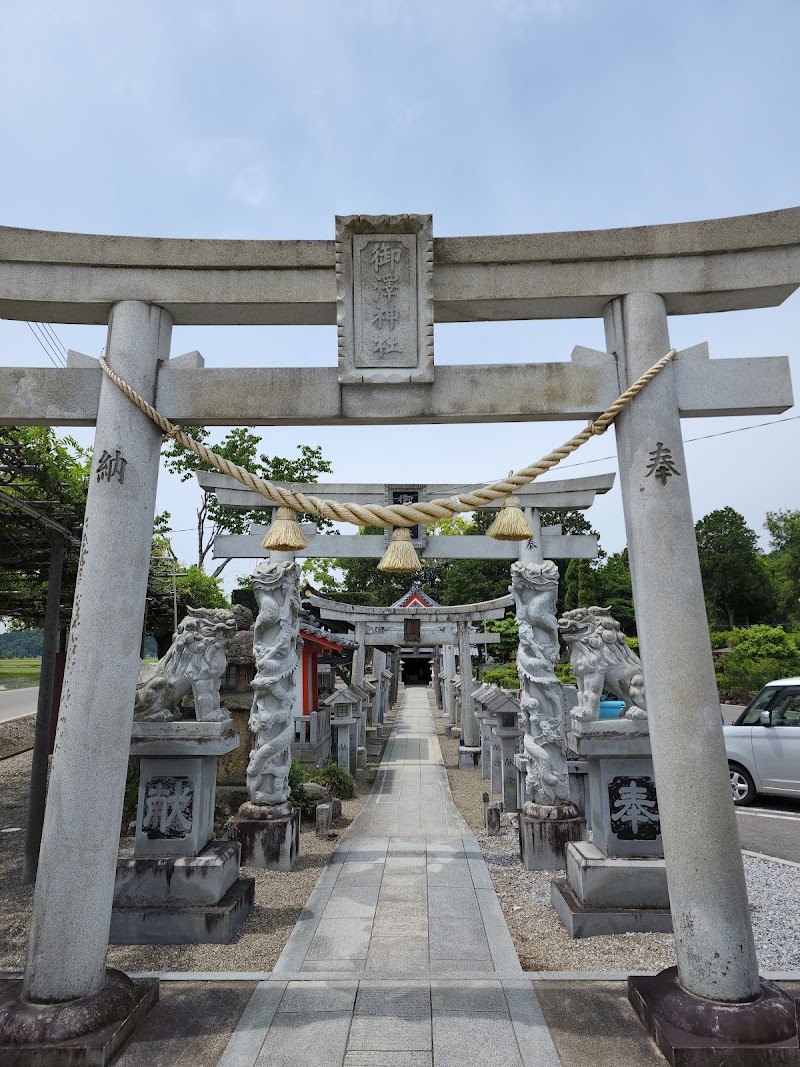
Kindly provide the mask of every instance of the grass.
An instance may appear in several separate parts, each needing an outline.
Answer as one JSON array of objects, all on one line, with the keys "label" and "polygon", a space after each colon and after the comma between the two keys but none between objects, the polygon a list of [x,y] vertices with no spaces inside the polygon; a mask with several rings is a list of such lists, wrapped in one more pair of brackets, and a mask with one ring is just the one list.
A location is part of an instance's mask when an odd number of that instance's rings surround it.
[{"label": "grass", "polygon": [[0,659],[0,679],[12,677],[19,678],[29,678],[33,681],[38,681],[41,669],[41,660],[32,658],[14,658],[12,659]]}]

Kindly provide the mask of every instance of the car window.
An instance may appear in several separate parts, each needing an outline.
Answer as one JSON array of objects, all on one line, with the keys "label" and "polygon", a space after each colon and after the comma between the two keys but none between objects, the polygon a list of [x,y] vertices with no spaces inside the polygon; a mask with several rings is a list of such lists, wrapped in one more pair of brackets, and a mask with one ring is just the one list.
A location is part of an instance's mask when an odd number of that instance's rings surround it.
[{"label": "car window", "polygon": [[800,726],[800,688],[787,689],[782,691],[771,713],[771,722],[773,726]]},{"label": "car window", "polygon": [[753,703],[747,710],[736,725],[758,725],[761,711],[766,709],[778,690],[774,688],[765,688],[756,698]]}]

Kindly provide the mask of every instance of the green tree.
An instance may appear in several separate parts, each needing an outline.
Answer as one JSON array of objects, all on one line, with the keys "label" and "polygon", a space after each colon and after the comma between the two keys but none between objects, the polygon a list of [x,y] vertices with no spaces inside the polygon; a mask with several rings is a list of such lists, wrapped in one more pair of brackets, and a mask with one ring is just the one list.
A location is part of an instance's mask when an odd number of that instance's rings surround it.
[{"label": "green tree", "polygon": [[628,551],[626,547],[622,552],[609,555],[601,563],[595,572],[597,597],[597,604],[610,608],[613,616],[620,624],[624,633],[632,636],[636,634],[636,625]]},{"label": "green tree", "polygon": [[767,513],[765,526],[770,535],[770,546],[773,551],[765,560],[771,577],[776,609],[779,618],[783,625],[800,625],[800,510],[781,510]]},{"label": "green tree", "polygon": [[702,579],[706,600],[713,614],[712,623],[724,619],[733,630],[738,617],[740,621],[760,622],[769,617],[772,607],[769,575],[758,547],[756,533],[747,526],[743,517],[730,506],[711,512],[699,521],[695,526]]},{"label": "green tree", "polygon": [[[214,449],[218,454],[260,476],[269,480],[305,483],[316,481],[320,474],[331,472],[331,463],[323,458],[321,448],[304,445],[297,445],[300,455],[294,459],[258,453],[261,443],[260,436],[248,428],[240,427],[230,431]],[[197,565],[202,571],[217,534],[247,534],[253,521],[263,522],[268,512],[262,508],[244,511],[220,505],[214,493],[205,493],[201,504],[197,511]],[[169,440],[164,444],[163,455],[166,467],[184,482],[194,478],[197,472],[214,470],[211,466],[174,440]],[[185,431],[199,442],[209,445],[210,432],[206,427],[186,426]],[[329,521],[315,516],[298,516],[316,524],[319,529],[330,529],[333,525]],[[229,561],[225,558],[212,573],[216,577],[221,573]]]},{"label": "green tree", "polygon": [[179,622],[186,614],[189,607],[224,608],[231,606],[220,588],[219,578],[206,574],[196,565],[184,566],[177,560],[168,537],[162,531],[169,521],[169,513],[164,512],[156,518],[149,568],[145,628],[147,634],[155,638],[159,657],[165,654],[171,643],[174,629],[176,607]]},{"label": "green tree", "polygon": [[503,619],[497,620],[489,620],[484,624],[487,631],[501,634],[501,641],[496,645],[486,647],[494,650],[491,655],[501,662],[510,663],[515,659],[519,643],[519,630],[514,613],[507,613]]},{"label": "green tree", "polygon": [[81,533],[90,465],[90,454],[69,437],[59,437],[51,427],[0,427],[0,599],[0,616],[20,628],[37,628],[43,626],[48,576],[50,529],[38,518],[19,510],[13,503],[19,501],[57,522],[73,534],[73,539],[67,542],[63,572],[61,625],[68,625],[74,592],[78,558],[77,547]]}]

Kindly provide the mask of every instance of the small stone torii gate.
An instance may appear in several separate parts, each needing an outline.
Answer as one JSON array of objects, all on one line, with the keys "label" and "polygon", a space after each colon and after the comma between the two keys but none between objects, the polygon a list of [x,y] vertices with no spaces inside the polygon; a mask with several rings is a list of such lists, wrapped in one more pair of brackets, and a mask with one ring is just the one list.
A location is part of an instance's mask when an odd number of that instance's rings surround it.
[{"label": "small stone torii gate", "polygon": [[[352,216],[337,218],[335,241],[172,240],[0,229],[0,317],[62,323],[108,323],[107,364],[172,422],[198,425],[354,425],[594,419],[670,349],[668,317],[780,305],[800,284],[800,208],[737,218],[606,231],[433,239],[431,216]],[[710,359],[706,344],[683,350],[616,419],[615,429],[678,965],[637,996],[638,1011],[664,1047],[732,1045],[753,1065],[768,1062],[770,1044],[789,1042],[800,1060],[794,1004],[759,978],[719,712],[680,422],[681,417],[782,413],[793,403],[788,362],[783,358]],[[0,1009],[0,1043],[28,1043],[31,1006],[49,1038],[92,1033],[113,1022],[122,1041],[135,1023],[138,993],[105,966],[159,465],[161,432],[87,356],[73,356],[67,368],[0,368],[0,425],[97,425],[59,726],[55,744],[24,982]],[[504,365],[434,366],[434,322],[603,317],[607,352],[575,348],[569,361]],[[337,324],[338,367],[205,368],[198,353],[169,360],[172,324]]]}]

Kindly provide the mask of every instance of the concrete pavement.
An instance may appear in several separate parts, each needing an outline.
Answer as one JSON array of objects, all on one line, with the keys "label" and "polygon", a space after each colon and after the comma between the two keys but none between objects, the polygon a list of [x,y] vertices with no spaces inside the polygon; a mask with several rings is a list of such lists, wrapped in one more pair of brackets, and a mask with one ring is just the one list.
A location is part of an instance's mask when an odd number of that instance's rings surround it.
[{"label": "concrete pavement", "polygon": [[222,1057],[218,1067],[302,1067],[313,1061],[317,1067],[371,1067],[377,1063],[418,1067],[460,1067],[466,1058],[475,1067],[557,1067],[559,1060],[530,981],[525,980],[477,841],[453,805],[425,689],[407,689],[370,798],[330,860],[270,977],[259,983]]}]

